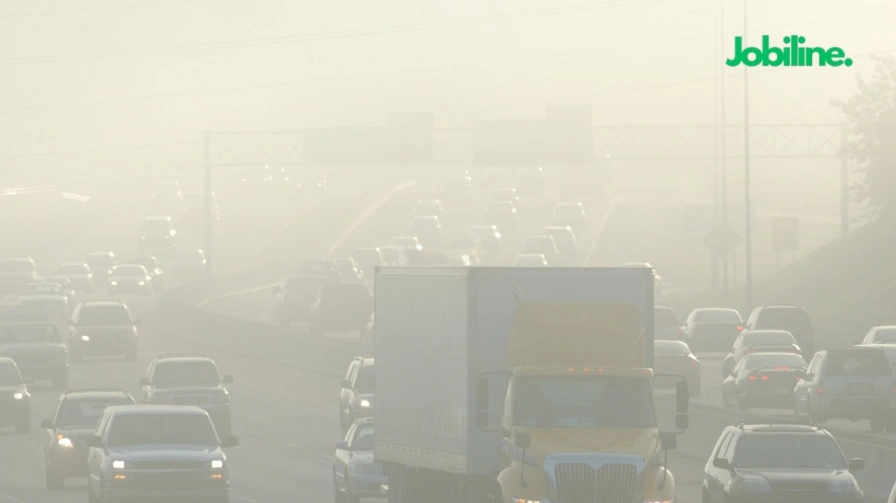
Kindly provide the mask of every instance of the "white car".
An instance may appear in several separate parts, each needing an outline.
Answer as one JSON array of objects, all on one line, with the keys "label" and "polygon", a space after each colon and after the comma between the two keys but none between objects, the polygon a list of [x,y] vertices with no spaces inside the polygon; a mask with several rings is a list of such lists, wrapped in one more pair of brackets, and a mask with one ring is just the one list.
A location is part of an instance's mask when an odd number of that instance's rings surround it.
[{"label": "white car", "polygon": [[154,291],[154,286],[152,277],[143,265],[130,264],[116,266],[113,270],[109,278],[109,294],[112,295],[123,293],[136,293],[144,295],[152,295]]},{"label": "white car", "polygon": [[92,502],[129,501],[142,498],[152,501],[168,501],[173,497],[193,500],[228,502],[230,493],[230,467],[223,449],[240,444],[235,436],[219,436],[207,412],[199,407],[178,405],[126,405],[108,407],[99,422],[96,432],[88,441],[88,500]]}]

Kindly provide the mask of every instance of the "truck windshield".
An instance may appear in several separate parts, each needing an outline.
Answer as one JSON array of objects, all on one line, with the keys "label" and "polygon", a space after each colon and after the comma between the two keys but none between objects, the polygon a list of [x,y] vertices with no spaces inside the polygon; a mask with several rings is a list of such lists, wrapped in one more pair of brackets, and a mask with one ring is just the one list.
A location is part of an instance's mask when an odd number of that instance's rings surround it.
[{"label": "truck windshield", "polygon": [[650,383],[648,379],[637,377],[571,375],[573,376],[527,377],[518,378],[516,382],[517,389],[514,414],[515,424],[519,426],[565,428],[628,428],[639,429],[656,427],[656,420]]}]

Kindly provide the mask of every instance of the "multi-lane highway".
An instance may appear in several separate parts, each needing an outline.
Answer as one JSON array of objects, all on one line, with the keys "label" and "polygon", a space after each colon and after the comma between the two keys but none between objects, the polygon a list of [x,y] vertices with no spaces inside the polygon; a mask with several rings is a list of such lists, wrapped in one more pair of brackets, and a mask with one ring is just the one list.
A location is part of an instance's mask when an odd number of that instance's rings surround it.
[{"label": "multi-lane highway", "polygon": [[[190,324],[190,328],[156,311],[157,297],[125,299],[142,320],[140,356],[137,362],[92,361],[73,363],[71,387],[122,387],[134,392],[151,356],[164,352],[202,352],[215,359],[222,372],[236,376],[232,388],[235,433],[241,438],[241,445],[227,452],[233,467],[234,502],[332,501],[331,459],[339,431],[336,403],[338,388],[348,361],[357,354],[372,355],[372,348],[357,336],[311,338],[299,327],[287,331],[265,323],[274,297],[266,290],[220,298],[204,305],[212,312],[263,324]],[[329,194],[313,202],[251,196],[230,205],[221,202],[222,219],[216,230],[216,275],[263,266],[280,266],[285,276],[292,264],[326,255],[345,256],[354,248],[388,243],[391,237],[405,233],[415,200],[438,196],[430,180],[396,189],[398,182],[376,187],[380,192],[395,191],[390,198],[373,197],[372,191],[334,186]],[[7,431],[0,432],[3,452],[17,460],[0,473],[0,498],[14,503],[84,501],[84,481],[70,479],[65,490],[51,491],[44,488],[43,449],[47,433],[36,427],[30,435],[19,436]],[[125,255],[134,251],[138,219],[152,212],[147,203],[135,204],[130,216],[109,209],[108,219],[83,231],[80,239],[61,238],[57,248],[32,252],[42,269],[96,250],[113,249]],[[679,484],[679,501],[690,503],[700,501],[703,468],[708,452],[692,448],[688,439],[699,435],[701,445],[714,441],[720,431],[691,431],[668,460]],[[519,229],[504,238],[504,259],[515,255],[523,240],[549,223],[551,209],[560,196],[554,191],[522,201]],[[482,220],[489,192],[476,188],[473,203],[446,206],[445,230],[446,242]],[[596,246],[611,246],[597,237],[615,200],[589,207],[590,227],[580,238],[580,255],[586,259]],[[720,405],[718,363],[710,358],[703,358],[703,396],[694,402]],[[50,415],[58,392],[35,385],[33,423]],[[202,246],[201,233],[190,234],[191,245]]]}]

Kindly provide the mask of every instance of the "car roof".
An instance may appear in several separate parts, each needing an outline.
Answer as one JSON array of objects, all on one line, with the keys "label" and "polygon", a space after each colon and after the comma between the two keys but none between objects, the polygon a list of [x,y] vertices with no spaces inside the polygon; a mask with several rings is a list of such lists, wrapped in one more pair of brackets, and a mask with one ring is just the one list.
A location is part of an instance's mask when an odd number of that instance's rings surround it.
[{"label": "car roof", "polygon": [[749,330],[742,332],[745,335],[783,335],[785,334],[790,336],[794,335],[790,331],[777,329],[760,329],[756,330]]},{"label": "car roof", "polygon": [[0,364],[10,364],[16,365],[15,360],[9,357],[0,356]]},{"label": "car roof", "polygon": [[709,311],[716,311],[733,312],[737,312],[737,310],[732,308],[712,307],[706,307],[704,308],[696,308],[693,310],[694,312]]},{"label": "car roof", "polygon": [[115,306],[126,307],[125,303],[119,300],[109,299],[111,300],[86,300],[81,302],[83,308],[84,307]]},{"label": "car roof", "polygon": [[804,310],[803,306],[794,305],[777,304],[773,305],[766,305],[758,307],[757,309],[795,309]]},{"label": "car roof", "polygon": [[888,329],[888,330],[892,329],[896,329],[896,325],[881,325],[879,326],[875,326],[870,330],[884,329]]},{"label": "car roof", "polygon": [[163,414],[178,414],[201,415],[207,415],[206,411],[196,406],[188,405],[143,404],[135,404],[131,405],[121,405],[109,407],[105,411],[117,415],[140,415]]},{"label": "car roof", "polygon": [[126,397],[132,400],[134,399],[125,389],[72,389],[64,392],[61,397],[62,399],[67,400],[73,399],[78,400],[88,400],[104,398],[119,397]]},{"label": "car roof", "polygon": [[796,421],[776,420],[756,420],[754,421],[744,421],[735,423],[733,427],[740,429],[746,434],[767,433],[795,433],[821,435],[831,437],[830,433],[819,425],[812,423]]},{"label": "car roof", "polygon": [[198,354],[165,354],[157,356],[153,360],[160,361],[209,361],[214,362],[212,359],[204,355]]}]

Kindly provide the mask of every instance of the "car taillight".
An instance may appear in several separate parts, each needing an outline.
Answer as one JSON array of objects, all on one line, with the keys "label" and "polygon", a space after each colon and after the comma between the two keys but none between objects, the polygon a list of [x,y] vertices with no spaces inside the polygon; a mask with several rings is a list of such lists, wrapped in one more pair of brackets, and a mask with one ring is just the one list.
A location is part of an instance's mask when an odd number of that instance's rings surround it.
[{"label": "car taillight", "polygon": [[762,375],[761,378],[761,380],[766,381],[769,379],[768,375]]},{"label": "car taillight", "polygon": [[825,387],[824,389],[823,383],[819,382],[816,387],[816,391],[817,393],[822,395],[825,394]]},{"label": "car taillight", "polygon": [[757,376],[755,375],[749,375],[747,379],[753,381],[757,380]]},{"label": "car taillight", "polygon": [[737,331],[740,332],[744,330],[744,327],[740,325],[736,327]]}]

